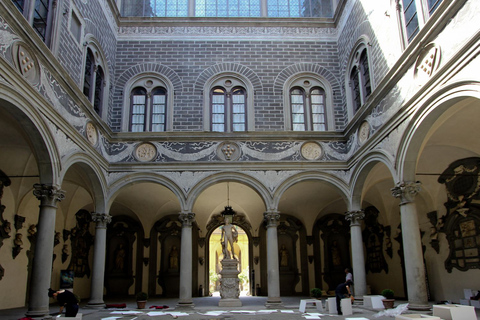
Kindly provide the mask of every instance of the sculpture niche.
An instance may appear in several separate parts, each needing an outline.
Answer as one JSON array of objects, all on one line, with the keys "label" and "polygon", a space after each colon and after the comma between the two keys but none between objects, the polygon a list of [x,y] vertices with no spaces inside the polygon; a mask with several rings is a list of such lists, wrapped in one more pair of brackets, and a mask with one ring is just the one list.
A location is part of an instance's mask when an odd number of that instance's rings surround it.
[{"label": "sculpture niche", "polygon": [[220,294],[221,298],[219,302],[219,306],[224,307],[237,307],[242,306],[239,296],[240,291],[239,286],[239,280],[238,276],[239,272],[238,267],[238,261],[235,257],[234,252],[234,242],[237,242],[238,238],[238,233],[234,225],[230,224],[229,218],[225,218],[225,224],[222,228],[221,241],[223,252],[223,258],[221,262],[222,266],[220,284]]}]

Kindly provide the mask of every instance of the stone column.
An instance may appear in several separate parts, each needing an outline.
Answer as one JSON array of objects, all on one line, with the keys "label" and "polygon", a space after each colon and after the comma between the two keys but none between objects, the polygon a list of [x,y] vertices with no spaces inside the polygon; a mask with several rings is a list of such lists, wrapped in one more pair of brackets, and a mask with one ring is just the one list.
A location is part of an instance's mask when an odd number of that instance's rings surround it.
[{"label": "stone column", "polygon": [[361,220],[365,217],[363,210],[359,210],[355,211],[350,211],[346,213],[346,220],[350,221],[351,242],[352,250],[352,261],[354,280],[354,294],[355,298],[359,300],[363,300],[363,296],[367,294],[366,274],[365,269],[365,260],[361,227]]},{"label": "stone column", "polygon": [[63,190],[59,190],[55,187],[42,184],[35,184],[33,193],[40,201],[40,205],[35,253],[33,260],[31,280],[30,283],[30,292],[28,306],[28,310],[26,314],[29,317],[41,317],[49,314],[49,305],[48,288],[50,287],[53,255],[55,227],[55,222],[57,206],[57,202],[64,199],[65,195]]},{"label": "stone column", "polygon": [[99,308],[104,307],[103,295],[104,289],[105,262],[106,256],[106,234],[107,224],[111,222],[111,216],[107,214],[91,212],[92,220],[96,223],[96,227],[94,249],[93,266],[90,301],[88,303],[87,307]]},{"label": "stone column", "polygon": [[414,310],[429,310],[428,299],[426,284],[425,270],[423,260],[422,246],[417,212],[414,200],[417,193],[421,190],[421,186],[420,182],[399,182],[396,187],[391,189],[393,196],[401,199],[400,206],[402,233],[402,239],[404,255],[406,278],[407,282],[408,308]]},{"label": "stone column", "polygon": [[181,243],[180,264],[180,287],[179,300],[178,307],[194,307],[192,296],[192,225],[194,220],[195,214],[193,213],[180,213],[179,219],[182,223]]},{"label": "stone column", "polygon": [[280,285],[279,270],[278,251],[278,247],[277,226],[280,216],[278,212],[273,211],[264,213],[264,218],[267,224],[267,264],[268,286],[268,296],[266,304],[267,307],[275,307],[279,306],[282,302],[280,296]]}]

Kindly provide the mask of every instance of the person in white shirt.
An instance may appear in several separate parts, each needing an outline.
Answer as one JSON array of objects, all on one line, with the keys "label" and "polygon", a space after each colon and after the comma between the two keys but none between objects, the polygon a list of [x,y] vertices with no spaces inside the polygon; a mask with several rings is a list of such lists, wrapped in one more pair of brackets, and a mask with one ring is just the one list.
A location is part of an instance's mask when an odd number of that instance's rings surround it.
[{"label": "person in white shirt", "polygon": [[353,276],[350,269],[348,268],[345,269],[346,276],[346,280],[345,282],[349,281],[353,282]]}]

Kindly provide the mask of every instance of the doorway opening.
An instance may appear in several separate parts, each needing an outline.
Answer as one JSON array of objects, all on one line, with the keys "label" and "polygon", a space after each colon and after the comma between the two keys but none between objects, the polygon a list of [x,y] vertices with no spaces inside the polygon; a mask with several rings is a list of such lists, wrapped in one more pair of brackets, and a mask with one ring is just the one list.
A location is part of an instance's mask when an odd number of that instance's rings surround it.
[{"label": "doorway opening", "polygon": [[[213,231],[210,237],[209,244],[209,291],[212,296],[220,296],[220,273],[222,269],[221,261],[223,258],[223,248],[221,243],[222,225]],[[249,244],[249,240],[247,235],[241,227],[234,225],[238,233],[238,241],[234,243],[234,255],[239,261],[238,267],[240,272],[239,274],[240,296],[247,296],[251,295],[250,285],[249,256],[248,252]]]}]

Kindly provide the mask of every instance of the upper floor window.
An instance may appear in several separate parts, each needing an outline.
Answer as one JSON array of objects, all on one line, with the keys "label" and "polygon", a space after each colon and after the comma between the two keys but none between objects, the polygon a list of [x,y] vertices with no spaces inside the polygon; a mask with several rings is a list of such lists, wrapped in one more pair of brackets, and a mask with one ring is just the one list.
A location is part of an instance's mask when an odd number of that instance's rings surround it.
[{"label": "upper floor window", "polygon": [[309,91],[305,91],[305,89],[299,87],[295,87],[290,91],[290,95],[292,118],[292,127],[293,131],[326,131],[326,118],[325,114],[326,110],[325,105],[325,93],[323,89],[318,87],[314,87]]},{"label": "upper floor window", "polygon": [[[306,17],[332,17],[338,4],[329,0],[265,0],[266,7],[261,6],[262,0],[153,0],[123,0],[121,3],[121,12],[122,16],[166,17],[185,17],[189,16],[200,17],[276,17],[289,18],[293,17],[297,18]],[[190,12],[188,8],[192,8]]]},{"label": "upper floor window", "polygon": [[151,91],[141,87],[137,87],[132,90],[131,95],[131,109],[130,132],[142,132],[146,131],[159,132],[165,131],[166,125],[166,106],[167,94],[165,89],[160,87],[155,88]]},{"label": "upper floor window", "polygon": [[347,97],[347,100],[352,107],[353,111],[351,115],[355,114],[366,101],[372,91],[372,87],[369,64],[367,47],[362,43],[354,52],[349,68],[350,72],[347,78],[348,80],[348,86],[350,93]]},{"label": "upper floor window", "polygon": [[53,0],[12,0],[12,1],[43,41],[48,45],[50,45],[50,40],[52,31],[53,17]]},{"label": "upper floor window", "polygon": [[260,0],[235,0],[231,1],[217,0],[195,0],[195,16],[200,17],[260,17]]},{"label": "upper floor window", "polygon": [[169,130],[172,124],[172,100],[168,93],[173,91],[168,81],[152,75],[140,75],[127,83],[126,90],[130,94],[126,94],[126,112],[124,117],[125,131],[136,132],[163,132]]},{"label": "upper floor window", "polygon": [[218,87],[212,89],[211,94],[211,130],[217,132],[246,131],[246,92],[244,88],[238,87],[228,90],[228,88]]},{"label": "upper floor window", "polygon": [[105,64],[105,60],[101,51],[99,50],[97,45],[90,39],[87,43],[85,58],[85,66],[83,80],[83,93],[92,104],[96,113],[102,117],[104,101],[106,98],[104,92],[107,85],[107,76],[104,68]]},{"label": "upper floor window", "polygon": [[418,33],[428,19],[434,12],[440,4],[441,4],[442,0],[402,0],[402,4],[404,32],[405,43],[410,43],[411,41]]},{"label": "upper floor window", "polygon": [[332,7],[331,5],[325,1],[317,0],[268,0],[268,17],[321,17],[328,16],[332,13],[327,9]]},{"label": "upper floor window", "polygon": [[205,90],[210,90],[206,93],[205,106],[209,107],[205,109],[204,118],[204,127],[206,131],[223,132],[236,132],[253,131],[253,110],[252,87],[247,81],[236,76],[221,76],[210,80],[205,86]]},{"label": "upper floor window", "polygon": [[330,95],[327,100],[327,92],[332,92],[328,83],[317,76],[302,75],[304,76],[295,77],[289,80],[285,85],[288,90],[288,99],[286,98],[285,103],[288,108],[285,113],[286,115],[286,130],[301,131],[326,131],[329,127],[333,127],[332,116],[327,114],[331,112],[327,106],[331,106],[333,102]]}]

